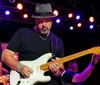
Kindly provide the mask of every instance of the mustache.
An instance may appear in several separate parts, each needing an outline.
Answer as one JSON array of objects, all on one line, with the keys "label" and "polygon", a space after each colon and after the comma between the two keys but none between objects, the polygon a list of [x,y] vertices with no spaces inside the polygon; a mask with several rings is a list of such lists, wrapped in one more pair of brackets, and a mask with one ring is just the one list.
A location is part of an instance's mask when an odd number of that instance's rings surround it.
[{"label": "mustache", "polygon": [[47,29],[49,28],[44,26],[40,29],[45,29],[43,28]]}]

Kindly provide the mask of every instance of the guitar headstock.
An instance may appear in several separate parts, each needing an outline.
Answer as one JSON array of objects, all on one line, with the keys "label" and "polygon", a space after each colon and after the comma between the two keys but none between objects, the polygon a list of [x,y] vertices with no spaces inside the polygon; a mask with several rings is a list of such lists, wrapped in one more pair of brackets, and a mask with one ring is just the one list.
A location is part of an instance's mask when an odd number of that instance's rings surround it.
[{"label": "guitar headstock", "polygon": [[90,48],[89,52],[95,54],[99,54],[100,52],[100,47],[98,46],[96,47],[94,47]]}]

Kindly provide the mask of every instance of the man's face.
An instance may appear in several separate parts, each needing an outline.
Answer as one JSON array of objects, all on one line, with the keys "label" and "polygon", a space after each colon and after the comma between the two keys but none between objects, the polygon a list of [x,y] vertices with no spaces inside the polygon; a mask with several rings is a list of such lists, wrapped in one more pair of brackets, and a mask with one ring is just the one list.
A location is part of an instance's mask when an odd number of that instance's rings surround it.
[{"label": "man's face", "polygon": [[72,64],[72,68],[74,72],[78,72],[78,66],[77,62],[73,62]]},{"label": "man's face", "polygon": [[52,24],[52,18],[40,18],[38,19],[39,18],[35,19],[35,24],[36,22],[38,32],[43,35],[47,35],[50,31]]}]

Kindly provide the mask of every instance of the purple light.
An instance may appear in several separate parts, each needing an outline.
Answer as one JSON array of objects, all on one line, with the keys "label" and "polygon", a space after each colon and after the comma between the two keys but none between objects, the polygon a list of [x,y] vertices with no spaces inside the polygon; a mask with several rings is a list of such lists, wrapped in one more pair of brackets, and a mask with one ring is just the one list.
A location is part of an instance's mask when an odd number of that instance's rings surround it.
[{"label": "purple light", "polygon": [[60,23],[60,19],[58,19],[57,18],[56,23]]},{"label": "purple light", "polygon": [[80,19],[80,16],[78,15],[77,14],[76,19]]},{"label": "purple light", "polygon": [[95,27],[92,25],[89,26],[91,30],[92,29]]},{"label": "purple light", "polygon": [[5,11],[5,14],[8,15],[10,14],[10,11]]}]

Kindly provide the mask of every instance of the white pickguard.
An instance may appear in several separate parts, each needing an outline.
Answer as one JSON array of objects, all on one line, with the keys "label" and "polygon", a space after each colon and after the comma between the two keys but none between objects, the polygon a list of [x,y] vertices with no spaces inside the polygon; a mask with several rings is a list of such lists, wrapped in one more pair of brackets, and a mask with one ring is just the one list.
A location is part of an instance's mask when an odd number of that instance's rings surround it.
[{"label": "white pickguard", "polygon": [[[19,62],[30,67],[33,71],[33,72],[28,79],[22,78],[20,78],[20,74],[14,70],[11,70],[10,75],[10,85],[33,85],[38,82],[47,82],[51,80],[50,76],[44,76],[44,72],[46,71],[40,70],[40,65],[47,63],[47,62],[51,57],[52,59],[52,54],[50,53],[48,53],[44,55],[37,59],[33,61],[21,61]],[[20,84],[17,83],[20,81]]]}]

